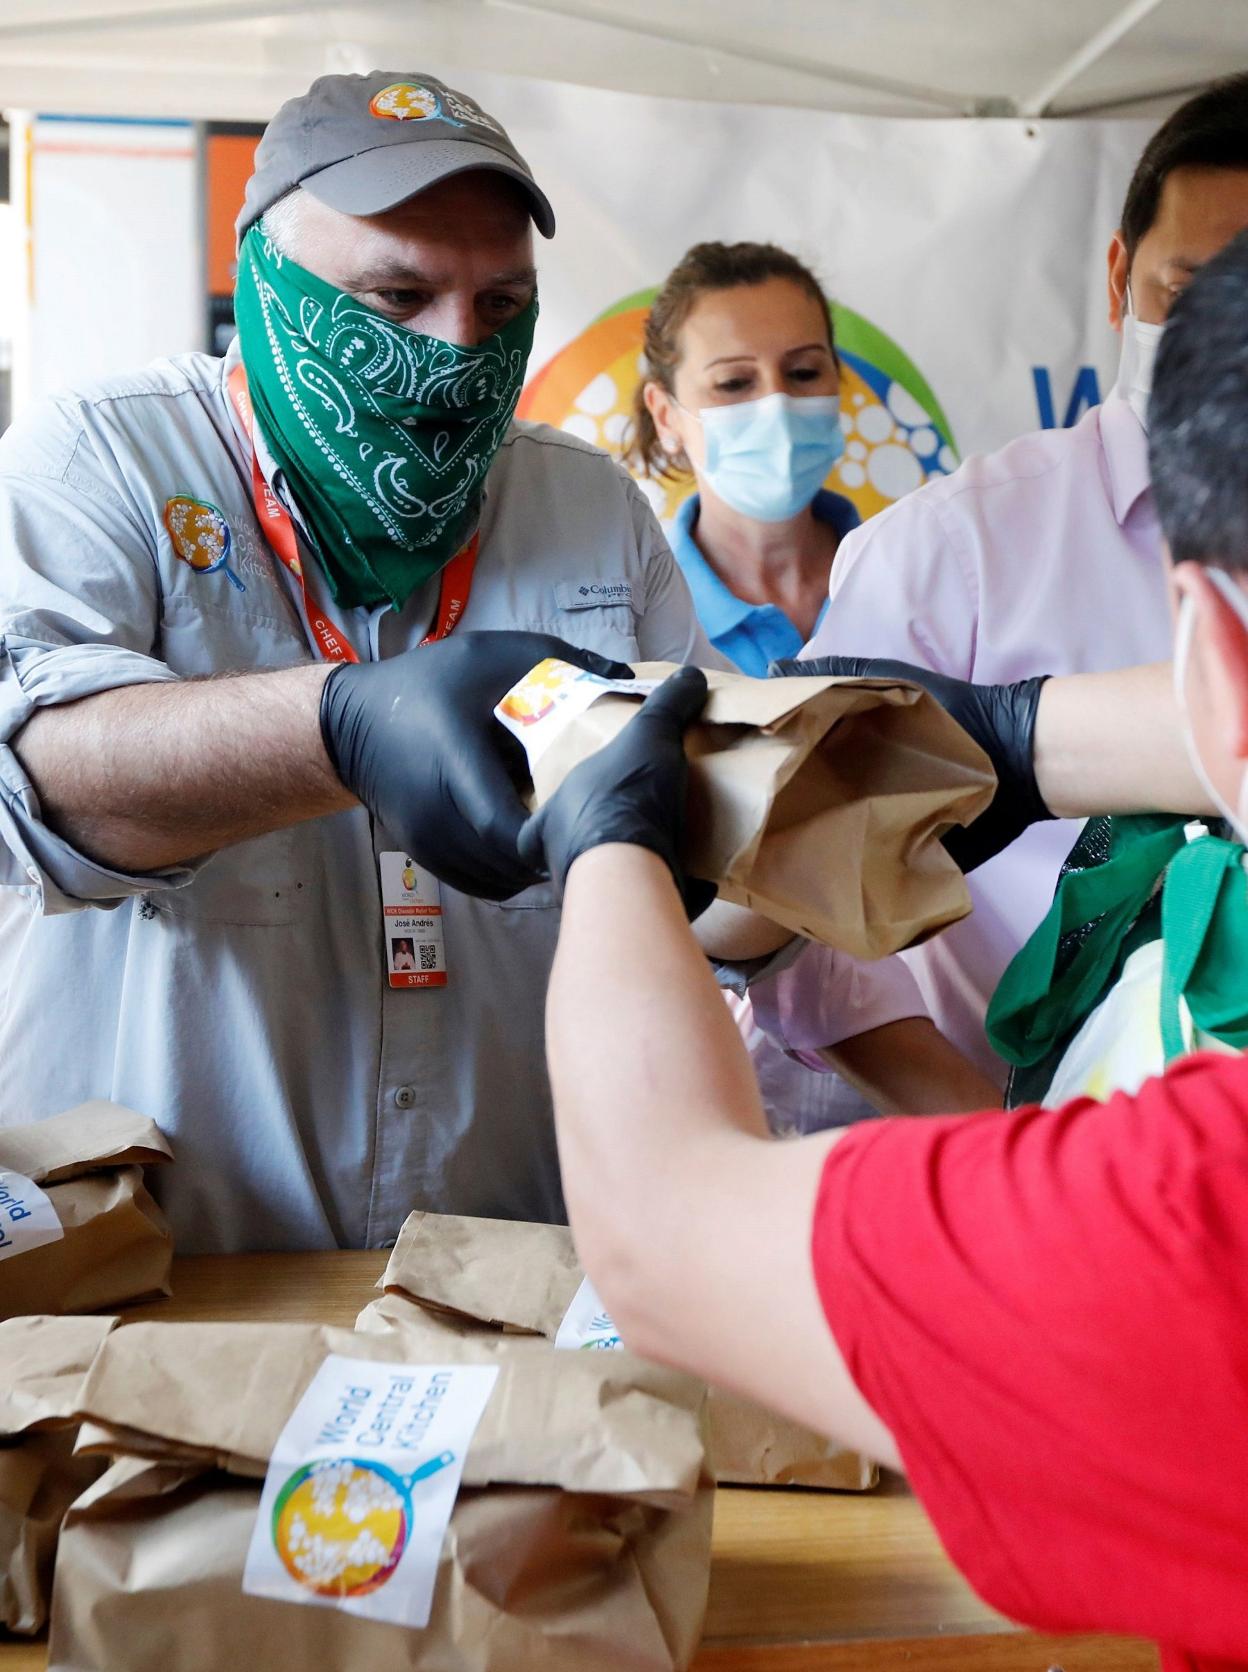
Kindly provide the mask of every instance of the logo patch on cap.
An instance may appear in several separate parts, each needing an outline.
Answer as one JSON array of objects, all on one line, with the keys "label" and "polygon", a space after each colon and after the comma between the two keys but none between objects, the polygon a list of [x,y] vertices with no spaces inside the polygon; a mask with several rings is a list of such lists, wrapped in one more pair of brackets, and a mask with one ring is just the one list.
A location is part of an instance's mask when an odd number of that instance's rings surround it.
[{"label": "logo patch on cap", "polygon": [[437,92],[413,82],[396,82],[382,89],[371,98],[369,105],[370,114],[378,118],[398,121],[443,120],[456,127],[463,125],[445,112]]},{"label": "logo patch on cap", "polygon": [[372,96],[369,102],[369,111],[375,118],[403,122],[436,120],[458,129],[470,124],[506,138],[502,125],[482,110],[474,101],[450,88],[434,88],[410,80],[390,83]]}]

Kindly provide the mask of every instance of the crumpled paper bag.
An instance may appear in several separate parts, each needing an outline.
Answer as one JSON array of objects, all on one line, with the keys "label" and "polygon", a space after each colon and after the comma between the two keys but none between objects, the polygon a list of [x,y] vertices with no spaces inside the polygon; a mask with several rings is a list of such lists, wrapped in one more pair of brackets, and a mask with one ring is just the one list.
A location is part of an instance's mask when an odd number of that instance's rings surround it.
[{"label": "crumpled paper bag", "polygon": [[[890,681],[797,676],[763,680],[708,669],[709,698],[701,720],[685,734],[690,773],[685,858],[689,874],[715,882],[722,899],[752,908],[782,926],[862,959],[876,959],[920,942],[968,914],[971,903],[965,880],[939,840],[951,826],[969,824],[990,802],[997,783],[987,756],[935,700],[915,685]],[[546,800],[571,769],[620,733],[642,698],[606,691],[582,712],[562,717],[531,768],[537,805]],[[639,679],[661,679],[674,670],[674,664],[642,663],[634,669]]]},{"label": "crumpled paper bag", "polygon": [[154,1122],[119,1105],[97,1099],[41,1121],[0,1130],[0,1168],[23,1174],[46,1192],[65,1231],[62,1238],[0,1260],[0,1319],[24,1314],[82,1312],[170,1293],[172,1238],[166,1217],[143,1185],[143,1167],[172,1160],[172,1150]]},{"label": "crumpled paper bag", "polygon": [[[462,1336],[492,1329],[553,1338],[584,1276],[567,1227],[415,1212],[406,1219],[379,1285],[385,1295],[365,1308],[357,1320],[357,1331],[378,1333],[401,1325],[419,1308]],[[711,1387],[706,1404],[711,1465],[718,1483],[865,1490],[878,1483],[878,1470],[870,1459],[733,1393]]]},{"label": "crumpled paper bag", "polygon": [[36,1633],[46,1622],[54,1555],[61,1523],[72,1501],[103,1472],[101,1459],[75,1456],[73,1421],[91,1361],[117,1320],[113,1318],[26,1317],[0,1322],[0,1531],[0,1625],[13,1633]]},{"label": "crumpled paper bag", "polygon": [[[49,1662],[53,1672],[220,1672],[224,1645],[235,1646],[250,1672],[316,1667],[319,1672],[523,1672],[581,1672],[607,1666],[650,1672],[687,1668],[699,1639],[709,1573],[712,1484],[705,1467],[700,1384],[621,1354],[583,1355],[570,1374],[538,1343],[495,1336],[458,1340],[435,1324],[417,1319],[387,1335],[367,1336],[321,1326],[135,1324],[117,1332],[102,1351],[83,1393],[83,1446],[118,1459],[67,1517],[58,1559]],[[442,1547],[430,1623],[412,1630],[327,1608],[284,1603],[242,1593],[242,1577],[267,1459],[289,1414],[328,1353],[393,1362],[497,1363],[500,1374],[468,1452],[460,1491]]]}]

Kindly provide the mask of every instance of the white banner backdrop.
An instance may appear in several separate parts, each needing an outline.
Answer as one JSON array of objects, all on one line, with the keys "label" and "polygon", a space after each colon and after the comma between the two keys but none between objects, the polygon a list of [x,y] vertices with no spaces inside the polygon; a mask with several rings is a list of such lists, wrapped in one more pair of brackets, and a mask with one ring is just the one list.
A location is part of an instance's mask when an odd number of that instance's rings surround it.
[{"label": "white banner backdrop", "polygon": [[[554,204],[560,225],[553,245],[540,250],[542,313],[522,414],[559,424],[607,446],[618,444],[633,382],[645,302],[688,246],[702,239],[777,241],[809,261],[844,312],[837,321],[846,361],[850,449],[830,481],[869,513],[967,453],[992,448],[1024,430],[1072,421],[1112,385],[1119,345],[1106,317],[1106,253],[1133,165],[1154,124],[1143,122],[883,119],[812,111],[677,101],[481,75],[466,88],[505,123]],[[657,508],[667,513],[675,500],[655,492]]]}]

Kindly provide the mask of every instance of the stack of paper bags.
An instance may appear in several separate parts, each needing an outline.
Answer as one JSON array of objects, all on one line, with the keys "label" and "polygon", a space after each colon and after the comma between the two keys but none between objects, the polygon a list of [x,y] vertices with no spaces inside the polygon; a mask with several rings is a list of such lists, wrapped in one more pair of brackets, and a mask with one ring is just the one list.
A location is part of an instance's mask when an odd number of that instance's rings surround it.
[{"label": "stack of paper bags", "polygon": [[[971,900],[961,873],[940,842],[951,826],[969,824],[989,803],[997,785],[988,757],[935,700],[917,686],[894,681],[801,677],[760,680],[708,670],[709,697],[701,719],[685,734],[690,770],[685,859],[689,874],[717,883],[721,898],[754,909],[782,926],[863,959],[877,959],[923,940],[969,913]],[[509,692],[494,713],[525,747],[538,805],[547,799],[571,769],[612,740],[632,717],[649,686],[674,671],[673,664],[639,664],[635,681],[608,681],[559,661],[546,661]]]},{"label": "stack of paper bags", "polygon": [[[407,1218],[379,1286],[386,1292],[359,1315],[356,1330],[378,1332],[400,1325],[422,1311],[450,1330],[475,1337],[483,1331],[536,1335],[555,1341],[585,1279],[567,1227],[416,1212]],[[711,1466],[718,1483],[862,1490],[875,1485],[879,1475],[871,1460],[735,1394],[712,1388],[706,1402]],[[560,1359],[604,1356],[568,1353]],[[605,1344],[588,1338],[584,1345]]]},{"label": "stack of paper bags", "polygon": [[143,1167],[173,1159],[167,1142],[154,1122],[113,1103],[93,1101],[30,1125],[0,1128],[0,1318],[43,1312],[83,1312],[170,1293],[172,1239],[167,1221],[143,1183]]},{"label": "stack of paper bags", "polygon": [[[83,1446],[116,1459],[67,1516],[58,1556],[49,1664],[57,1672],[217,1672],[236,1655],[250,1672],[398,1672],[417,1667],[439,1672],[581,1672],[614,1665],[634,1672],[673,1672],[688,1665],[699,1639],[709,1573],[713,1486],[704,1464],[701,1385],[620,1354],[585,1355],[568,1367],[538,1344],[495,1337],[467,1341],[419,1320],[381,1337],[317,1326],[136,1324],[120,1330],[103,1347],[83,1393]],[[445,1449],[387,1487],[377,1447],[410,1429],[409,1406],[367,1400],[368,1382],[387,1375],[409,1400],[413,1365],[424,1379],[467,1367],[494,1379],[477,1427],[459,1457]],[[394,1624],[413,1560],[422,1482],[448,1464],[464,1470],[444,1532],[426,1554],[430,1584],[425,1625]],[[314,1452],[345,1434],[350,1457],[329,1465],[315,1456],[289,1474],[288,1435],[328,1374],[346,1376],[343,1393],[324,1417],[313,1408]],[[381,1538],[376,1520],[391,1490],[412,1499]]]},{"label": "stack of paper bags", "polygon": [[34,1633],[46,1623],[56,1541],[69,1504],[103,1471],[101,1460],[74,1456],[75,1421],[88,1371],[102,1343],[117,1321],[113,1318],[22,1317],[0,1323],[0,1626],[17,1633]]}]

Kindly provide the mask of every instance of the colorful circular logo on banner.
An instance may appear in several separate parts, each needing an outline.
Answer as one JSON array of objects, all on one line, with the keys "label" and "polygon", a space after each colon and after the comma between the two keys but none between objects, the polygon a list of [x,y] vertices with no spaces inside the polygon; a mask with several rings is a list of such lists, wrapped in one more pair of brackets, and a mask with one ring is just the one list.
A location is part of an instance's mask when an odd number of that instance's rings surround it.
[{"label": "colorful circular logo on banner", "polygon": [[[834,304],[835,335],[842,368],[841,398],[846,450],[827,478],[826,487],[852,500],[864,520],[932,477],[950,473],[959,462],[952,430],[938,401],[917,367],[891,338],[854,311]],[[657,290],[648,290],[625,298],[608,309],[536,374],[522,394],[516,416],[553,425],[620,456],[626,442],[635,388],[643,370],[641,355],[645,317]],[[669,520],[693,488],[691,477],[673,481],[638,479],[660,519]]]},{"label": "colorful circular logo on banner", "polygon": [[291,1577],[316,1594],[338,1598],[359,1597],[377,1589],[391,1577],[403,1554],[411,1529],[411,1505],[407,1482],[383,1464],[357,1459],[325,1459],[304,1465],[289,1477],[278,1496],[272,1516],[272,1538],[277,1554]]}]

